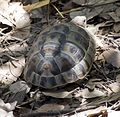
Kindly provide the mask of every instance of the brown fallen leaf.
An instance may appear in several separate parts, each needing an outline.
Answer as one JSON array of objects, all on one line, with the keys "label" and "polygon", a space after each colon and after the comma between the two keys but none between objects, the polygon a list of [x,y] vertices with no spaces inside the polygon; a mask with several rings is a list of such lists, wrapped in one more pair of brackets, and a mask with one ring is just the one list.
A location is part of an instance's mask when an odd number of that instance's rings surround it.
[{"label": "brown fallen leaf", "polygon": [[69,91],[58,91],[60,92],[57,91],[55,92],[42,92],[44,95],[53,97],[58,98],[72,98],[72,97],[71,93],[74,91],[67,92]]},{"label": "brown fallen leaf", "polygon": [[30,17],[28,13],[23,9],[23,5],[19,2],[10,2],[10,0],[4,0],[6,1],[0,0],[0,22],[4,23],[2,24],[7,24],[7,25],[18,28],[24,27],[30,23],[31,21],[30,22]]},{"label": "brown fallen leaf", "polygon": [[12,84],[11,85],[9,89],[12,93],[17,93],[25,90],[26,94],[27,93],[30,91],[30,87],[27,85],[25,81],[20,81],[16,82]]},{"label": "brown fallen leaf", "polygon": [[120,68],[120,51],[112,49],[111,50],[105,51],[104,50],[103,55],[106,61],[111,64],[115,67]]},{"label": "brown fallen leaf", "polygon": [[87,4],[88,2],[89,1],[81,0],[72,0],[72,2],[79,5],[83,4]]},{"label": "brown fallen leaf", "polygon": [[47,5],[51,2],[55,2],[57,0],[44,0],[37,2],[33,4],[22,7],[27,11],[30,11],[35,9],[38,8],[42,7],[43,6]]},{"label": "brown fallen leaf", "polygon": [[17,80],[17,79],[21,74],[25,64],[25,58],[24,57],[20,57],[16,59],[18,59],[18,61],[14,60],[12,62],[8,62],[4,64],[1,66],[0,67],[0,82],[5,84],[9,84]]},{"label": "brown fallen leaf", "polygon": [[105,95],[102,91],[95,89],[93,90],[95,91],[90,91],[86,88],[82,90],[81,91],[81,96],[84,98],[88,99],[98,97],[105,96]]},{"label": "brown fallen leaf", "polygon": [[118,22],[119,23],[115,23],[113,28],[115,32],[120,32],[120,23]]},{"label": "brown fallen leaf", "polygon": [[56,104],[52,103],[54,104],[45,104],[36,110],[34,111],[37,112],[41,112],[53,110],[61,110],[65,108],[64,105]]},{"label": "brown fallen leaf", "polygon": [[115,91],[115,93],[120,91],[120,83],[116,82],[109,84],[108,88],[109,87],[114,93]]},{"label": "brown fallen leaf", "polygon": [[120,83],[120,75],[119,73],[116,77],[116,81]]}]

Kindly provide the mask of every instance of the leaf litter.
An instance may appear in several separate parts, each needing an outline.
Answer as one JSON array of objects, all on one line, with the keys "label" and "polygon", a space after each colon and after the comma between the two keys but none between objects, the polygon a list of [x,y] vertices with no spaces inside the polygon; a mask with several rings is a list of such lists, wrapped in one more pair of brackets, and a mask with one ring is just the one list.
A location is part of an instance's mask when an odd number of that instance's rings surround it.
[{"label": "leaf litter", "polygon": [[[3,1],[1,0],[0,10],[1,9],[0,15],[1,19],[0,30],[0,60],[1,58],[0,67],[0,89],[1,101],[3,105],[15,103],[13,107],[11,105],[9,112],[2,106],[0,106],[0,115],[4,110],[4,114],[8,114],[9,117],[17,116],[21,115],[21,117],[46,116],[59,116],[72,117],[76,116],[85,117],[106,116],[110,117],[114,116],[119,117],[120,109],[119,111],[120,103],[119,101],[120,97],[120,60],[120,30],[119,26],[120,18],[119,8],[120,4],[119,0],[111,0],[107,1],[103,0],[89,0],[85,1],[73,0],[66,1],[60,0],[59,1],[55,0],[50,3],[50,1],[46,0],[43,2],[36,2],[36,3],[32,0],[29,1],[25,0],[21,3],[14,0],[14,2],[10,2],[9,0]],[[38,91],[39,89],[28,84],[26,84],[23,78],[23,72],[25,63],[25,59],[33,41],[37,38],[40,31],[47,27],[48,23],[51,26],[59,22],[67,22],[77,16],[87,17],[86,18],[87,24],[86,29],[95,35],[96,44],[96,55],[94,63],[90,73],[88,75],[85,82],[79,87],[75,85],[63,88],[61,91],[54,91],[54,93],[43,91]],[[61,13],[64,17],[64,19],[61,19]],[[80,20],[76,21],[77,23],[82,21],[80,17]],[[1,116],[4,117],[4,115]]]}]

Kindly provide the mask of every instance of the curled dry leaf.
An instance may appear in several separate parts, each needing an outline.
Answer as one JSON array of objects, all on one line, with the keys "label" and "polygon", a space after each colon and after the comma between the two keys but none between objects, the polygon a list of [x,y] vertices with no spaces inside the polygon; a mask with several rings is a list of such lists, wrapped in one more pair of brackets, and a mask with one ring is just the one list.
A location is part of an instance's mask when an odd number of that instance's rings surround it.
[{"label": "curled dry leaf", "polygon": [[19,81],[15,83],[10,86],[10,91],[13,93],[17,93],[22,91],[25,90],[27,94],[30,90],[30,87],[27,85],[25,81]]},{"label": "curled dry leaf", "polygon": [[53,97],[58,98],[72,98],[72,93],[76,91],[76,89],[75,89],[71,91],[60,90],[52,92],[42,92],[44,95]]},{"label": "curled dry leaf", "polygon": [[22,103],[25,98],[26,94],[26,91],[25,90],[15,93],[11,93],[10,98],[9,96],[8,102],[12,102],[17,101],[17,103],[18,105]]},{"label": "curled dry leaf", "polygon": [[114,11],[116,12],[112,12],[108,13],[113,19],[115,22],[120,22],[120,11],[119,13],[120,9],[119,7]]},{"label": "curled dry leaf", "polygon": [[44,95],[53,97],[58,98],[72,98],[71,92],[63,91],[61,92],[42,92]]},{"label": "curled dry leaf", "polygon": [[0,0],[0,22],[3,22],[1,23],[6,24],[13,27],[15,26],[16,28],[20,28],[25,26],[30,23],[30,18],[28,13],[23,9],[23,5],[19,2],[10,2],[10,0],[7,0],[3,1],[5,0]]},{"label": "curled dry leaf", "polygon": [[81,91],[81,96],[84,98],[88,99],[89,98],[93,98],[98,97],[105,96],[105,94],[103,92],[96,89],[93,90],[95,91],[90,91],[86,88],[82,90]]},{"label": "curled dry leaf", "polygon": [[109,88],[114,92],[116,93],[120,91],[120,83],[116,82],[109,84]]},{"label": "curled dry leaf", "polygon": [[76,16],[76,17],[72,19],[72,22],[77,25],[79,26],[86,27],[86,17],[84,16]]},{"label": "curled dry leaf", "polygon": [[119,73],[116,77],[116,81],[120,83],[120,75]]},{"label": "curled dry leaf", "polygon": [[23,41],[21,40],[27,39],[30,35],[30,26],[26,26],[28,27],[21,28],[20,30],[16,30],[12,31],[11,36],[12,39],[16,39],[17,41],[17,39]]},{"label": "curled dry leaf", "polygon": [[16,59],[18,59],[18,61],[15,61],[15,60],[11,62],[7,62],[7,63],[2,65],[0,68],[0,82],[5,84],[9,84],[12,83],[12,82],[17,80],[17,79],[21,74],[25,64],[25,58],[24,57],[20,57]]},{"label": "curled dry leaf", "polygon": [[22,45],[18,43],[14,43],[16,44],[12,44],[7,47],[3,49],[1,47],[0,51],[1,55],[0,55],[2,58],[2,55],[9,54],[7,55],[13,56],[13,52],[16,57],[19,57],[25,54],[26,52],[27,47],[28,49],[28,45],[25,43],[22,44]]},{"label": "curled dry leaf", "polygon": [[115,23],[113,28],[115,31],[116,32],[120,32],[120,23],[118,22],[119,23]]},{"label": "curled dry leaf", "polygon": [[115,22],[119,22],[120,20],[120,18],[114,13],[116,12],[110,12],[109,15],[113,18]]},{"label": "curled dry leaf", "polygon": [[4,103],[4,102],[1,98],[0,100],[0,117],[14,117],[12,109],[13,110],[14,110],[17,103],[16,101],[12,103]]},{"label": "curled dry leaf", "polygon": [[120,51],[112,49],[113,50],[104,51],[103,54],[104,57],[107,62],[111,64],[115,67],[120,68]]}]

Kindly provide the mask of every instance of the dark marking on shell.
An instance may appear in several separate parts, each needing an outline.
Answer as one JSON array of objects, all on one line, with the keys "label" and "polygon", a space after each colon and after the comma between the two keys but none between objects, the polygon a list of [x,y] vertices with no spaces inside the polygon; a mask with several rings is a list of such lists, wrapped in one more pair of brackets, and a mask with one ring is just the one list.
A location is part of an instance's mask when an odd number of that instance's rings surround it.
[{"label": "dark marking on shell", "polygon": [[70,29],[69,28],[69,27],[63,24],[59,25],[57,25],[53,28],[55,31],[59,31],[64,33],[68,33]]},{"label": "dark marking on shell", "polygon": [[60,75],[56,75],[55,80],[56,78],[56,82],[57,82],[59,86],[63,84],[63,85],[67,83],[63,74],[58,74]]},{"label": "dark marking on shell", "polygon": [[59,60],[62,66],[61,67],[61,72],[64,72],[68,70],[74,66],[75,65],[75,61],[67,54],[65,53],[61,53],[61,58]]},{"label": "dark marking on shell", "polygon": [[46,87],[46,85],[48,77],[41,77],[41,80],[40,85],[44,87]]},{"label": "dark marking on shell", "polygon": [[48,82],[47,80],[48,85],[51,84],[51,86],[55,86],[57,83],[56,84],[56,79],[53,77],[49,77],[47,78]]}]

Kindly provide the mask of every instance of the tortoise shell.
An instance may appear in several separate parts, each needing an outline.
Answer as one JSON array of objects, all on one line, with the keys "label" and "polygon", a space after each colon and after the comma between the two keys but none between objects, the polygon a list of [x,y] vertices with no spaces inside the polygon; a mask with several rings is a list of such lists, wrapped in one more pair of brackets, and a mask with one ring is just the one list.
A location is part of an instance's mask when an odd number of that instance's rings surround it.
[{"label": "tortoise shell", "polygon": [[28,55],[28,56],[24,72],[24,77],[26,81],[36,86],[47,89],[50,89],[62,86],[64,86],[69,83],[72,83],[84,78],[90,70],[91,67],[94,59],[95,51],[95,45],[93,37],[89,35],[89,34],[84,28],[76,26],[76,25],[70,22],[71,23],[59,24],[58,24],[50,28],[45,29],[40,35],[39,37],[34,43]]}]

